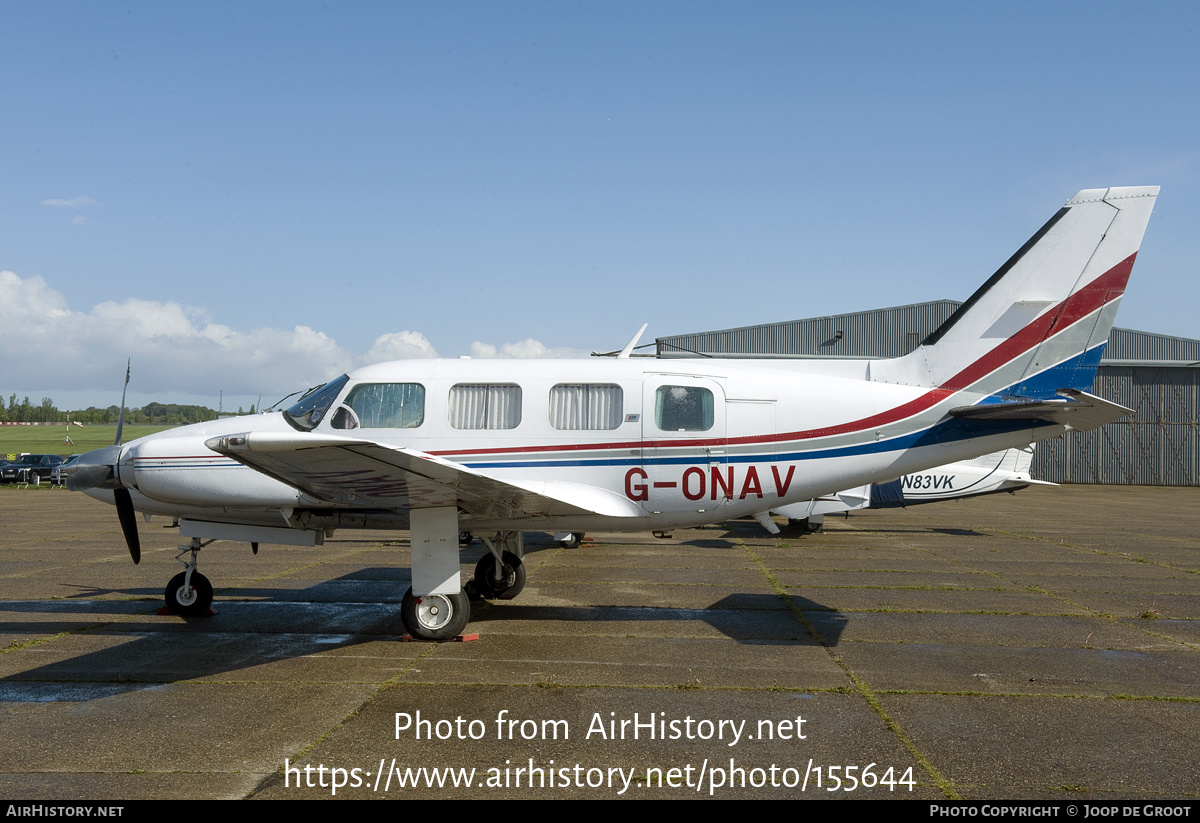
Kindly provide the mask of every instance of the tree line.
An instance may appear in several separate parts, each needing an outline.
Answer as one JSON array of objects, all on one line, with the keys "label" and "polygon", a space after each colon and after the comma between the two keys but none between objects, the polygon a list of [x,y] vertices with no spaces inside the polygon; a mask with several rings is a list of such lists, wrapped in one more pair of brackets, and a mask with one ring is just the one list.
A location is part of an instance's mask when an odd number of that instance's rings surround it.
[{"label": "tree line", "polygon": [[[67,419],[84,424],[116,424],[120,411],[119,406],[115,404],[106,408],[90,407],[84,410],[58,410],[51,398],[44,397],[38,405],[32,404],[28,396],[19,401],[14,393],[9,396],[7,404],[0,395],[0,422],[55,423],[65,423]],[[218,412],[204,406],[157,403],[151,402],[140,408],[126,408],[124,421],[130,424],[152,424],[161,425],[184,424],[216,420]],[[249,413],[256,413],[252,405]],[[240,407],[238,413],[244,413]]]}]

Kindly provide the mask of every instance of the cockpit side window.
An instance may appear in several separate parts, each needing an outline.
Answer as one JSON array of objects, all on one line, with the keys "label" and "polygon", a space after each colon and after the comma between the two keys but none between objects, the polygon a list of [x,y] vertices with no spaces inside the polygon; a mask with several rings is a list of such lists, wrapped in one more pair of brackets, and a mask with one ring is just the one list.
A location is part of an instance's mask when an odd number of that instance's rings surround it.
[{"label": "cockpit side window", "polygon": [[349,379],[347,375],[342,375],[316,390],[306,394],[284,412],[285,419],[296,428],[302,431],[311,431],[320,423],[325,414]]},{"label": "cockpit side window", "polygon": [[353,386],[343,403],[354,411],[362,428],[417,428],[423,423],[425,408],[425,389],[423,385],[414,383],[370,383]]}]

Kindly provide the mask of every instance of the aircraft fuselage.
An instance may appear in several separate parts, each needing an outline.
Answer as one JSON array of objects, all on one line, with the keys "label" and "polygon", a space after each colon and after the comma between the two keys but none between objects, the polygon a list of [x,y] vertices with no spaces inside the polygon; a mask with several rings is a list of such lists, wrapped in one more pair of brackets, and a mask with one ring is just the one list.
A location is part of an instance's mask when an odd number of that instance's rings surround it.
[{"label": "aircraft fuselage", "polygon": [[[1030,428],[999,425],[966,431],[944,416],[948,399],[927,388],[867,380],[872,361],[784,361],[595,359],[580,361],[399,361],[353,371],[310,434],[346,436],[433,455],[505,482],[564,484],[603,490],[629,503],[616,517],[594,514],[540,518],[528,512],[512,520],[463,513],[460,522],[467,529],[631,530],[664,529],[755,513],[864,483],[878,482],[989,451],[1030,444]],[[219,436],[248,431],[300,435],[280,412],[198,424],[131,442],[123,452],[121,471],[134,477],[135,507],[144,512],[210,520],[218,511],[221,521],[284,525],[279,511],[314,510],[313,524],[403,527],[407,519],[385,503],[372,512],[371,497],[387,498],[395,478],[348,471],[344,486],[356,490],[354,503],[331,504],[209,449],[204,442]],[[352,429],[335,412],[344,405],[361,413]],[[505,404],[500,412],[470,408],[491,401]],[[388,407],[389,397],[403,399],[403,415]],[[963,406],[976,399],[959,393],[952,403]],[[1062,429],[1047,426],[1046,437]]]}]

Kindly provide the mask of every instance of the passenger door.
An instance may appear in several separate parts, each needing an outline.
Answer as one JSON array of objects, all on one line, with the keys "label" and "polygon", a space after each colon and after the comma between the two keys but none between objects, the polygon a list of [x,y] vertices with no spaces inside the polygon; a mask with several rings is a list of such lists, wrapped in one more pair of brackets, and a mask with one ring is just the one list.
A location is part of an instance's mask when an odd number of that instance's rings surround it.
[{"label": "passenger door", "polygon": [[640,485],[631,486],[644,509],[653,513],[688,512],[710,512],[723,506],[727,498],[735,493],[727,470],[726,449],[726,408],[724,392],[719,382],[711,378],[674,374],[651,374],[646,377],[643,387],[642,430],[643,441]]}]

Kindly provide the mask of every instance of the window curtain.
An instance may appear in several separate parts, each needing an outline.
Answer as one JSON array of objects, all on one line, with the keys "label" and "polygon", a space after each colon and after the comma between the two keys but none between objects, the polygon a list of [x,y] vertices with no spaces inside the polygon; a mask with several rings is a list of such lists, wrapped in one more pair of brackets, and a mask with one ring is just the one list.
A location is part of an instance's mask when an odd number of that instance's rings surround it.
[{"label": "window curtain", "polygon": [[623,394],[620,386],[603,384],[562,384],[551,388],[549,413],[551,424],[558,430],[615,430],[622,422]]},{"label": "window curtain", "polygon": [[448,415],[451,426],[457,429],[514,429],[520,424],[522,395],[520,387],[515,385],[459,384],[452,387],[450,392]]}]

